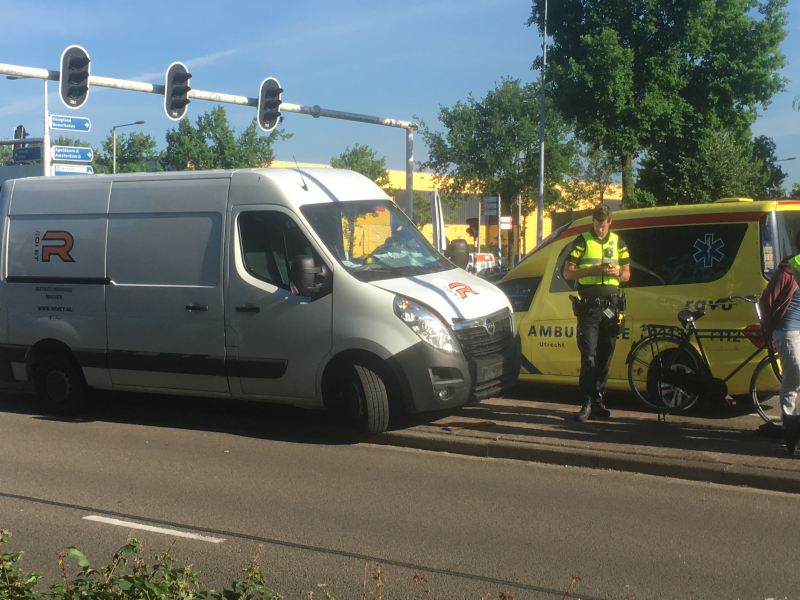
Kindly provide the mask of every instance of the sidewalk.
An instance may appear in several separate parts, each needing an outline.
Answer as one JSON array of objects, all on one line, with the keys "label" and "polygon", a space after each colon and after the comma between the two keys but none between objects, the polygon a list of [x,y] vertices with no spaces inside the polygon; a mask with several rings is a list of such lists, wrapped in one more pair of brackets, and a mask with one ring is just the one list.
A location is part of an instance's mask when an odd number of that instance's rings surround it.
[{"label": "sidewalk", "polygon": [[781,438],[766,435],[759,429],[764,423],[757,413],[733,409],[725,413],[709,408],[695,416],[668,415],[665,422],[658,422],[656,414],[642,410],[632,394],[611,391],[605,399],[611,418],[580,423],[573,419],[580,406],[576,388],[520,384],[504,398],[484,400],[478,407],[466,408],[440,419],[381,434],[373,440],[377,443],[479,456],[516,459],[556,464],[626,471],[796,493],[800,493],[800,456],[790,457]]}]

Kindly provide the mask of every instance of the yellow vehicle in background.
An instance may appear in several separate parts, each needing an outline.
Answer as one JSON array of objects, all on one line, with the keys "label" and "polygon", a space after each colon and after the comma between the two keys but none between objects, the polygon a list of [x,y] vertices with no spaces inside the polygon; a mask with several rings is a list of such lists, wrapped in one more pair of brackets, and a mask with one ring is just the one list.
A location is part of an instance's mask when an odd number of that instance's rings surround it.
[{"label": "yellow vehicle in background", "polygon": [[[729,198],[711,204],[656,207],[613,212],[611,229],[627,243],[631,258],[631,280],[623,287],[628,301],[623,325],[609,372],[608,389],[630,390],[627,358],[633,346],[644,336],[640,326],[646,323],[680,327],[676,314],[682,309],[705,312],[700,328],[721,330],[720,336],[711,333],[702,343],[713,373],[732,373],[753,351],[759,341],[746,334],[759,326],[752,304],[720,299],[735,295],[747,296],[761,293],[781,259],[798,253],[794,239],[800,228],[800,201],[754,201],[743,198]],[[569,296],[575,294],[573,283],[563,278],[563,267],[572,240],[592,227],[590,216],[557,229],[498,283],[512,303],[522,343],[521,381],[578,385],[580,357],[575,336],[577,319],[573,315]],[[726,382],[730,396],[747,396],[757,360],[745,366]],[[647,397],[637,393],[639,400],[648,407],[656,407]],[[772,374],[774,390],[780,386]]]}]

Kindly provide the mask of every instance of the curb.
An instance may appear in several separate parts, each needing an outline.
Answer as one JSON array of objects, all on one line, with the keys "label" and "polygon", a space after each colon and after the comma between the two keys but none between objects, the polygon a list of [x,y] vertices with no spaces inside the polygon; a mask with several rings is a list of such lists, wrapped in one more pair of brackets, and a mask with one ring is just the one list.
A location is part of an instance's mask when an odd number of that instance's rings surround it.
[{"label": "curb", "polygon": [[548,464],[620,471],[690,480],[798,494],[800,490],[800,473],[763,468],[646,456],[632,454],[547,446],[542,444],[473,438],[461,438],[428,433],[394,431],[382,433],[365,441],[369,443],[470,456],[518,460]]}]

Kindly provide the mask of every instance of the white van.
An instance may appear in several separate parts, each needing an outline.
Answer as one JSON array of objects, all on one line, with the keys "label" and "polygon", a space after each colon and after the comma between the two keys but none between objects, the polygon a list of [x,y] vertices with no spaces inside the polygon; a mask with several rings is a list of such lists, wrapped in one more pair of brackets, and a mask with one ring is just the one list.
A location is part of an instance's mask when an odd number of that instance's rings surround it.
[{"label": "white van", "polygon": [[8,181],[0,193],[2,227],[0,290],[0,380],[34,381],[38,397],[55,412],[70,412],[83,406],[88,388],[269,400],[307,407],[346,410],[369,433],[387,429],[390,406],[416,412],[458,407],[504,391],[516,382],[520,363],[519,339],[508,298],[494,286],[458,268],[436,251],[391,199],[369,179],[350,171],[327,169],[262,169],[252,170],[35,178]]}]

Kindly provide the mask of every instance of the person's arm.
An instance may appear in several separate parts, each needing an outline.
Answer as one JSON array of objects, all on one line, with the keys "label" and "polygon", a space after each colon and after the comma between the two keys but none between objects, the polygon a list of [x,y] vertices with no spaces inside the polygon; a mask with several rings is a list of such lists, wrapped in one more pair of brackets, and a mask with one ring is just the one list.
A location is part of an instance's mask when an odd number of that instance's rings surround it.
[{"label": "person's arm", "polygon": [[619,269],[614,268],[618,277],[619,277],[620,283],[628,282],[631,276],[630,265],[630,258],[627,246],[621,238],[618,238],[618,252],[620,267]]},{"label": "person's arm", "polygon": [[[604,272],[607,274],[614,274],[610,269],[604,270],[604,266],[603,263],[597,263],[588,267],[578,268],[577,265],[567,262],[564,269],[564,279],[569,280],[577,280],[585,276],[598,275]],[[608,265],[613,267],[616,271],[616,267]]]}]

